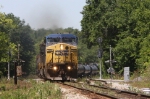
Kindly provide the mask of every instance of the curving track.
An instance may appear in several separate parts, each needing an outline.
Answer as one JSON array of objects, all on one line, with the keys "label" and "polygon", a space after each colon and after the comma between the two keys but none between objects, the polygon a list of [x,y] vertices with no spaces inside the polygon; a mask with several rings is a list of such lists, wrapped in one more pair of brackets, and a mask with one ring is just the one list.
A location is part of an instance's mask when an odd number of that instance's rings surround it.
[{"label": "curving track", "polygon": [[77,89],[90,92],[100,96],[102,96],[109,99],[150,99],[150,96],[148,95],[147,95],[140,93],[132,92],[130,91],[120,90],[113,88],[104,86],[90,85],[86,83],[73,83],[69,82],[71,83],[64,83],[63,85],[69,86],[74,88],[78,88]]}]

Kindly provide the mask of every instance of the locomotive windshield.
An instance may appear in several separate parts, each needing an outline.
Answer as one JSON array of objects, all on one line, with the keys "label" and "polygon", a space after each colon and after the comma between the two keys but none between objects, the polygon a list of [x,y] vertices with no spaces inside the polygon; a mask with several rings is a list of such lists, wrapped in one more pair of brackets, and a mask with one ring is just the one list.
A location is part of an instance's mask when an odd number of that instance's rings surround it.
[{"label": "locomotive windshield", "polygon": [[62,42],[67,43],[74,43],[75,42],[75,38],[62,38]]},{"label": "locomotive windshield", "polygon": [[47,38],[47,45],[51,45],[61,42],[61,39],[59,38]]},{"label": "locomotive windshield", "polygon": [[77,38],[68,38],[64,37],[66,38],[62,38],[62,43],[66,43],[74,45],[77,45]]},{"label": "locomotive windshield", "polygon": [[74,45],[77,45],[78,39],[77,37],[71,34],[50,34],[50,35],[45,38],[47,38],[46,42],[49,46],[50,45],[58,43],[66,43]]},{"label": "locomotive windshield", "polygon": [[56,42],[60,42],[60,38],[48,38],[47,41],[48,43],[52,42],[55,43]]}]

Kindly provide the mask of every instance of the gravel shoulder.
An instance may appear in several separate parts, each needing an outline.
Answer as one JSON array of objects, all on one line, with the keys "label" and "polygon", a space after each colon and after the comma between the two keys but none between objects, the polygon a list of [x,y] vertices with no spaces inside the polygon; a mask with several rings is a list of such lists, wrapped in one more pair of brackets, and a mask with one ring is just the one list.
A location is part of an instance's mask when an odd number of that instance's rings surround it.
[{"label": "gravel shoulder", "polygon": [[61,90],[63,95],[62,99],[110,99],[108,98],[102,97],[89,92],[83,91],[73,88],[67,86],[59,85],[59,86]]},{"label": "gravel shoulder", "polygon": [[82,93],[78,90],[74,88],[64,87],[65,86],[60,86],[60,88],[62,92],[63,95],[62,99],[91,99],[89,98],[85,95],[81,94]]}]

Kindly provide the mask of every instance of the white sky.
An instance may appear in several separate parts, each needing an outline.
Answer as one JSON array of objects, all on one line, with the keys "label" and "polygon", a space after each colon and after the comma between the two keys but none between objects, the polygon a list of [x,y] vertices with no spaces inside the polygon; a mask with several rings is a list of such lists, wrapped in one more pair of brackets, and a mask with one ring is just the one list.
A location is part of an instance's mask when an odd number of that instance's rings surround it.
[{"label": "white sky", "polygon": [[81,30],[80,22],[82,19],[82,14],[79,13],[83,10],[83,5],[84,7],[86,3],[86,0],[0,0],[0,5],[3,7],[0,7],[0,12],[7,13],[5,14],[12,13],[17,17],[20,17],[21,20],[25,20],[26,24],[29,24],[33,29],[44,28],[48,29],[46,28],[60,27],[65,28],[72,27]]}]

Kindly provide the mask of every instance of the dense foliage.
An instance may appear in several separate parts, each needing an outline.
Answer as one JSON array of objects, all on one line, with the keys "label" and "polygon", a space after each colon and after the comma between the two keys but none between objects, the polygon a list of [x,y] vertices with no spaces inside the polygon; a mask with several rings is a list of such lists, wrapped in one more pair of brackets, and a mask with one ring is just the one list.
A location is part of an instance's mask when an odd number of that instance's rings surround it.
[{"label": "dense foliage", "polygon": [[[105,49],[107,49],[109,45],[112,45],[113,49],[114,57],[117,62],[116,66],[114,67],[118,70],[122,71],[123,67],[130,67],[131,72],[133,72],[136,70],[140,70],[141,73],[146,67],[150,65],[149,47],[148,43],[149,43],[150,20],[150,1],[148,0],[86,0],[86,5],[85,5],[83,10],[81,13],[83,14],[83,18],[81,22],[82,28],[82,37],[85,37],[82,42],[86,43],[89,48],[93,46],[97,45],[96,39],[99,37],[103,37],[103,41],[102,45],[105,53]],[[103,59],[104,61],[108,59],[108,55],[104,55]]]},{"label": "dense foliage", "polygon": [[[3,17],[0,17],[0,36],[1,43],[0,56],[0,68],[1,76],[2,74],[6,76],[7,74],[7,62],[10,62],[11,71],[11,75],[13,75],[14,65],[14,63],[13,62],[18,59],[18,55],[19,57],[19,59],[26,61],[22,67],[22,71],[27,73],[28,74],[30,73],[32,68],[35,67],[33,63],[34,63],[35,58],[34,57],[35,53],[34,42],[32,37],[33,33],[33,31],[30,27],[29,25],[25,25],[25,22],[20,20],[20,19],[12,14],[4,14],[0,13],[0,15]],[[21,44],[20,45],[20,46],[17,45]],[[20,65],[22,65],[21,63]]]},{"label": "dense foliage", "polygon": [[10,61],[10,57],[9,59],[10,53],[10,48],[12,52],[11,55],[13,56],[16,51],[16,47],[15,49],[16,45],[14,43],[10,42],[10,37],[11,33],[10,32],[17,26],[13,24],[13,20],[9,18],[7,18],[4,14],[0,13],[0,47],[1,45],[0,52],[0,76],[7,71],[6,67],[5,63],[6,65],[6,62]]}]

